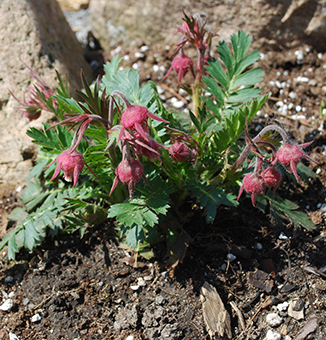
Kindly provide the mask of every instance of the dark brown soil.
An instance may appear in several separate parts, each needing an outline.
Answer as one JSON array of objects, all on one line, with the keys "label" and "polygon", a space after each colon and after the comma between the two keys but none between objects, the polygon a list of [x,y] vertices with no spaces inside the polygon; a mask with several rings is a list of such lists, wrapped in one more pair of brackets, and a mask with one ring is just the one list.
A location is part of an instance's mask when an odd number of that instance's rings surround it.
[{"label": "dark brown soil", "polygon": [[[5,251],[1,254],[0,271],[0,281],[1,297],[5,300],[10,292],[15,306],[8,312],[0,311],[0,339],[9,339],[9,332],[23,339],[133,339],[210,339],[203,318],[199,291],[206,280],[216,288],[231,316],[233,339],[264,339],[268,330],[272,329],[282,335],[282,339],[294,339],[299,331],[311,320],[316,318],[318,327],[304,339],[324,339],[326,332],[326,260],[325,251],[326,241],[325,214],[320,208],[325,201],[326,170],[325,139],[323,119],[319,112],[321,102],[325,97],[326,78],[325,74],[326,54],[320,55],[308,46],[301,46],[303,59],[298,58],[299,50],[267,52],[258,64],[267,72],[262,85],[263,93],[271,92],[271,96],[260,115],[256,118],[254,127],[263,126],[267,120],[275,119],[287,129],[299,143],[315,138],[308,154],[320,163],[309,165],[319,175],[309,186],[304,183],[285,183],[279,190],[280,195],[298,203],[302,211],[306,211],[317,226],[312,233],[287,225],[276,227],[270,223],[269,218],[251,206],[250,199],[243,197],[238,209],[219,208],[215,224],[208,226],[199,218],[185,228],[192,238],[184,260],[175,270],[175,275],[170,277],[166,263],[164,244],[155,249],[156,258],[149,261],[141,259],[144,265],[134,269],[122,260],[131,255],[117,245],[113,238],[113,225],[107,224],[87,232],[83,240],[76,235],[65,235],[49,240],[31,254],[20,253],[16,262],[9,263]],[[131,66],[137,63],[143,80],[152,79],[159,84],[170,65],[169,52],[164,46],[151,46],[140,59],[134,56],[141,48],[122,49],[120,56],[129,55],[130,59],[123,62],[123,66]],[[305,318],[298,320],[288,315],[287,311],[279,311],[276,306],[295,298],[302,299]],[[175,79],[170,77],[164,82],[169,88],[163,88],[167,106],[177,90]],[[18,204],[15,195],[2,198],[0,212],[3,216]],[[266,323],[266,315],[275,311],[283,318],[282,324],[273,328]],[[245,327],[242,331],[238,316],[230,306],[232,300],[243,314]],[[229,262],[224,245],[243,247],[239,249],[230,248],[236,259]],[[294,107],[286,113],[278,111],[280,105],[279,101]],[[267,274],[265,280],[259,280],[253,273],[258,270]],[[153,65],[164,66],[166,71],[153,71]],[[36,322],[30,321],[37,313],[41,319]],[[145,284],[135,290],[139,278]]]}]

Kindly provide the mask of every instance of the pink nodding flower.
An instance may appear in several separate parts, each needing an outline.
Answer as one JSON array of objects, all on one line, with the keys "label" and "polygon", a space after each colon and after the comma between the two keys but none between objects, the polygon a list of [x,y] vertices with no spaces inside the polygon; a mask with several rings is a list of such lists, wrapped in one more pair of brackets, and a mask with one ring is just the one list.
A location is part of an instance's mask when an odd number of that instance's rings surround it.
[{"label": "pink nodding flower", "polygon": [[304,153],[302,149],[310,145],[313,141],[311,141],[311,142],[299,145],[290,143],[291,142],[285,142],[278,151],[276,155],[276,158],[289,173],[293,173],[296,179],[297,180],[298,180],[298,176],[296,166],[297,168],[298,163],[304,158],[310,161],[317,163],[317,162],[305,154]]},{"label": "pink nodding flower", "polygon": [[195,151],[191,149],[184,143],[180,142],[175,142],[177,143],[172,144],[169,150],[169,154],[173,161],[177,162],[181,162],[186,161],[190,159],[193,159],[195,155]]},{"label": "pink nodding flower", "polygon": [[[26,116],[30,121],[35,120],[39,118],[42,110],[50,111],[44,103],[42,98],[39,93],[43,94],[45,99],[51,98],[54,94],[50,88],[40,77],[34,70],[27,65],[27,64],[23,63],[29,70],[31,75],[35,78],[38,84],[33,86],[31,85],[28,86],[28,96],[27,100],[24,96],[22,101],[17,98],[10,89],[9,92],[21,106],[19,108],[22,112],[21,116]],[[52,98],[52,103],[54,108],[56,108],[57,104],[56,100]]]},{"label": "pink nodding flower", "polygon": [[279,169],[273,166],[266,171],[265,171],[263,176],[264,182],[267,187],[274,188],[273,191],[275,195],[275,192],[282,179],[282,175]]},{"label": "pink nodding flower", "polygon": [[138,132],[142,138],[148,141],[150,139],[146,133],[149,131],[147,122],[148,118],[151,118],[163,122],[167,123],[169,122],[157,116],[152,113],[145,107],[138,105],[129,105],[122,114],[121,119],[121,124],[122,128],[121,128],[119,136],[118,141],[120,141],[124,134],[124,130],[127,129]]},{"label": "pink nodding flower", "polygon": [[72,151],[69,149],[64,151],[54,160],[48,165],[44,168],[51,166],[55,162],[57,162],[57,166],[53,175],[50,181],[53,181],[57,177],[61,170],[63,170],[65,180],[69,182],[73,180],[73,185],[76,186],[79,175],[85,165],[94,176],[97,177],[85,162],[82,154],[76,150]]},{"label": "pink nodding flower", "polygon": [[193,62],[191,58],[189,58],[183,51],[175,57],[172,62],[172,64],[166,75],[165,75],[163,79],[167,78],[173,69],[174,70],[178,73],[178,84],[180,83],[182,79],[187,73],[190,70],[193,76],[195,77],[195,75],[193,67]]},{"label": "pink nodding flower", "polygon": [[127,184],[129,190],[130,200],[132,200],[132,197],[135,183],[139,182],[139,180],[143,177],[144,177],[143,171],[143,167],[140,162],[134,159],[123,159],[119,164],[115,171],[116,175],[115,179],[114,179],[110,194],[110,196],[115,189],[117,185],[119,180],[123,183]]},{"label": "pink nodding flower", "polygon": [[243,183],[240,189],[240,191],[238,197],[238,201],[243,191],[244,188],[246,192],[251,195],[252,202],[253,206],[255,206],[256,200],[257,195],[260,194],[264,195],[265,187],[265,185],[264,180],[262,175],[256,172],[254,172],[247,174],[243,179]]}]

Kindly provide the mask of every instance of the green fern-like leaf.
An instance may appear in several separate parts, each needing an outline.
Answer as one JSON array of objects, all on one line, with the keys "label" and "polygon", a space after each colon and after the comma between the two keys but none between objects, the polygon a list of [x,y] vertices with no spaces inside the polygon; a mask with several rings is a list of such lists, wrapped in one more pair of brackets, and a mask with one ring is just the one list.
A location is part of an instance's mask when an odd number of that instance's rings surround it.
[{"label": "green fern-like leaf", "polygon": [[206,223],[213,223],[216,216],[216,210],[219,205],[222,204],[229,206],[234,206],[238,205],[238,203],[235,196],[230,193],[225,193],[222,189],[218,189],[215,185],[208,185],[198,182],[193,182],[189,183],[186,183],[186,188],[191,192],[191,196],[195,198],[199,201],[201,206],[205,209]]}]

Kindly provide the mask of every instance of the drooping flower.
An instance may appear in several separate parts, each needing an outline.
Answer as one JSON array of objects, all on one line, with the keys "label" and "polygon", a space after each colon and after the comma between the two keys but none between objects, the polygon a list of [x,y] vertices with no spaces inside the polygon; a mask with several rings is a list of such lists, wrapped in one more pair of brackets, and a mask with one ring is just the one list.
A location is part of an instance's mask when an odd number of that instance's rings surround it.
[{"label": "drooping flower", "polygon": [[193,67],[193,63],[192,59],[187,56],[182,50],[180,54],[179,54],[173,59],[172,64],[166,75],[165,75],[163,79],[167,78],[173,69],[174,70],[178,73],[178,84],[180,83],[182,79],[188,72],[190,70],[193,76],[195,77],[195,75]]},{"label": "drooping flower", "polygon": [[238,201],[244,189],[247,193],[251,195],[252,202],[253,206],[255,206],[256,200],[257,195],[260,194],[264,195],[265,187],[265,185],[263,177],[260,173],[256,172],[254,172],[247,174],[243,179],[243,183],[240,189],[240,191],[238,197]]},{"label": "drooping flower", "polygon": [[94,176],[97,177],[85,162],[82,154],[76,150],[72,151],[69,149],[64,151],[54,160],[48,165],[44,168],[51,166],[55,162],[57,162],[57,166],[53,175],[50,181],[53,181],[57,177],[62,169],[64,173],[64,177],[66,181],[73,181],[73,185],[76,186],[80,172],[81,172],[85,165]]},{"label": "drooping flower", "polygon": [[121,140],[124,134],[124,130],[127,129],[138,132],[142,137],[144,139],[148,141],[150,139],[146,133],[149,133],[147,121],[149,117],[155,120],[167,123],[169,122],[159,117],[152,113],[145,107],[138,105],[129,105],[122,114],[120,123],[122,127],[121,128],[118,140],[119,141]]},{"label": "drooping flower", "polygon": [[[42,110],[50,111],[46,104],[44,102],[44,98],[46,100],[53,96],[54,94],[50,88],[33,69],[28,66],[27,64],[23,63],[29,70],[32,76],[36,79],[37,85],[31,86],[33,85],[28,85],[28,96],[26,100],[24,95],[23,100],[19,100],[12,92],[10,89],[9,92],[21,106],[19,108],[22,112],[21,116],[26,116],[30,121],[35,120],[39,118]],[[56,100],[52,98],[52,104],[55,109],[57,104]]]},{"label": "drooping flower", "polygon": [[314,142],[312,140],[311,142],[299,145],[297,144],[293,144],[289,142],[285,142],[277,152],[276,157],[276,158],[289,173],[293,173],[297,181],[298,181],[298,177],[297,170],[296,168],[299,162],[304,158],[310,161],[317,163],[317,162],[308,156],[303,152],[303,148],[304,148],[310,145],[310,144]]},{"label": "drooping flower", "polygon": [[114,179],[110,194],[110,196],[115,189],[117,185],[119,180],[123,183],[127,184],[129,190],[130,200],[133,200],[132,199],[135,183],[139,182],[139,180],[143,177],[144,177],[143,171],[143,167],[140,162],[136,160],[131,158],[132,159],[125,159],[121,161],[115,171],[116,175],[115,179]]},{"label": "drooping flower", "polygon": [[273,191],[275,195],[275,192],[282,179],[282,175],[280,171],[277,167],[274,166],[265,171],[263,177],[264,182],[267,187],[274,188]]}]

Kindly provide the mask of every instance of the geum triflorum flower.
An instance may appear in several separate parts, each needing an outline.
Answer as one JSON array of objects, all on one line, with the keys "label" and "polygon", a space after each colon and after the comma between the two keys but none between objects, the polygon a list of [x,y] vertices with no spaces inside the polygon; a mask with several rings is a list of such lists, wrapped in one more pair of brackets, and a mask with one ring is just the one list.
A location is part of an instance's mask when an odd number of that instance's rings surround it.
[{"label": "geum triflorum flower", "polygon": [[111,196],[117,185],[119,180],[123,183],[127,184],[129,189],[130,201],[132,200],[135,183],[139,182],[142,177],[146,180],[143,171],[143,167],[140,162],[132,158],[128,159],[123,159],[119,164],[115,171],[116,175],[110,193]]},{"label": "geum triflorum flower", "polygon": [[57,162],[57,166],[53,175],[49,182],[51,182],[57,177],[61,170],[63,170],[65,180],[69,182],[73,181],[73,185],[76,186],[80,172],[81,172],[85,165],[92,174],[97,177],[87,164],[85,162],[82,154],[76,150],[69,149],[64,151],[55,159],[48,165],[44,168],[51,166],[55,162]]},{"label": "geum triflorum flower", "polygon": [[293,144],[287,141],[283,144],[283,145],[278,151],[276,155],[276,159],[289,173],[293,173],[297,181],[298,181],[298,177],[297,170],[296,168],[299,162],[304,158],[317,164],[318,164],[315,160],[306,155],[303,151],[303,147],[304,148],[310,145],[313,141],[303,144],[299,145],[297,144]]},{"label": "geum triflorum flower", "polygon": [[152,113],[145,107],[138,105],[132,105],[127,102],[127,107],[122,114],[120,124],[121,124],[121,128],[118,140],[119,142],[123,137],[125,129],[129,129],[129,130],[138,132],[140,136],[148,142],[149,138],[147,134],[149,131],[147,120],[151,118],[155,120],[167,123],[169,122],[157,116]]},{"label": "geum triflorum flower", "polygon": [[[30,85],[27,87],[29,92],[26,100],[24,94],[23,100],[19,100],[12,92],[10,89],[9,92],[21,106],[19,108],[22,112],[21,117],[26,116],[30,121],[35,120],[39,118],[42,110],[51,112],[44,102],[44,98],[46,99],[51,98],[54,94],[50,88],[40,77],[34,70],[27,65],[28,64],[23,63],[29,70],[31,75],[36,79],[38,85]],[[57,104],[56,100],[52,98],[52,103],[54,108],[56,108]],[[42,95],[45,97],[42,99]]]},{"label": "geum triflorum flower", "polygon": [[193,76],[195,77],[195,75],[193,67],[193,63],[192,59],[187,56],[182,50],[180,54],[179,54],[173,59],[172,64],[166,75],[165,75],[163,79],[167,78],[171,72],[173,70],[177,72],[178,76],[178,84],[180,83],[182,79],[188,72],[190,70]]}]

